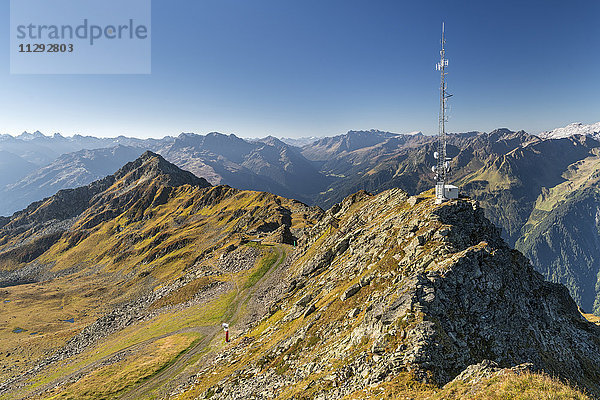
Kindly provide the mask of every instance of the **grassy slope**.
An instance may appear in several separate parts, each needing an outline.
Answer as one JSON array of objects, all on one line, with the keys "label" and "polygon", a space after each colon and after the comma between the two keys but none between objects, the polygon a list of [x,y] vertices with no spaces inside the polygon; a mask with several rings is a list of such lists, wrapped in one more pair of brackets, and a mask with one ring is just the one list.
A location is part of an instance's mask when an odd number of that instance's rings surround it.
[{"label": "grassy slope", "polygon": [[190,333],[186,334],[177,334],[158,339],[146,345],[133,354],[128,356],[122,361],[97,368],[73,384],[66,387],[57,395],[45,394],[44,398],[59,399],[93,399],[113,397],[133,386],[149,378],[174,361],[176,357],[199,339],[198,335]]},{"label": "grassy slope", "polygon": [[432,396],[433,399],[463,399],[467,398],[485,400],[515,399],[532,400],[545,399],[549,400],[554,399],[591,399],[582,392],[558,380],[543,374],[528,373],[522,374],[508,373],[508,374],[485,379],[475,384],[468,384],[460,382],[451,384],[446,387],[441,391]]},{"label": "grassy slope", "polygon": [[526,241],[529,233],[551,212],[560,204],[569,200],[573,193],[584,190],[589,187],[597,186],[600,176],[598,172],[600,165],[600,156],[594,155],[577,162],[569,166],[567,170],[563,173],[564,182],[560,183],[554,187],[548,188],[542,193],[538,197],[535,203],[534,208],[524,228],[521,240]]},{"label": "grassy slope", "polygon": [[[69,360],[54,366],[30,381],[31,388],[41,387],[52,381],[81,370],[85,370],[85,376],[73,384],[64,386],[43,395],[39,398],[105,398],[120,395],[137,384],[148,379],[176,360],[178,356],[198,343],[205,335],[212,334],[219,329],[221,321],[235,321],[236,311],[245,298],[235,287],[252,288],[275,263],[278,259],[276,251],[268,246],[261,246],[264,255],[253,269],[243,272],[232,277],[238,284],[208,304],[200,304],[174,310],[168,310],[151,319],[139,323],[111,335],[96,346]],[[103,367],[103,362],[118,354],[125,356]],[[220,347],[221,338],[219,335],[216,344],[208,342],[204,345],[216,345]],[[170,298],[172,304],[182,297],[176,296]],[[191,365],[198,358],[190,360]]]},{"label": "grassy slope", "polygon": [[[34,365],[36,361],[61,346],[73,335],[100,316],[103,310],[102,301],[108,289],[88,277],[78,280],[77,284],[64,278],[42,284],[36,283],[1,289],[3,299],[0,303],[0,356],[3,360],[0,370],[0,380]],[[13,333],[14,328],[22,328],[23,332]],[[74,318],[72,323],[62,321]],[[5,299],[11,302],[4,303]]]},{"label": "grassy slope", "polygon": [[[237,246],[263,223],[277,220],[281,206],[290,207],[293,228],[300,228],[312,223],[306,215],[295,211],[295,202],[264,193],[239,191],[227,188],[200,189],[184,186],[174,189],[166,203],[142,210],[145,219],[135,217],[136,210],[131,210],[93,228],[82,239],[67,234],[39,258],[38,262],[52,266],[54,271],[68,272],[66,276],[50,281],[0,289],[0,342],[4,368],[0,369],[0,379],[7,379],[32,367],[42,358],[51,354],[87,325],[119,303],[134,299],[180,278],[192,267],[212,271],[209,277],[200,277],[151,306],[160,312],[153,318],[142,321],[110,336],[95,347],[68,361],[54,365],[42,374],[30,377],[28,388],[40,388],[55,379],[83,369],[97,370],[97,363],[107,361],[131,371],[127,378],[134,382],[148,375],[149,371],[171,361],[192,342],[207,334],[205,327],[219,326],[222,321],[233,315],[237,301],[235,287],[250,288],[260,280],[277,258],[275,248],[257,246],[263,256],[254,268],[250,265],[235,274],[214,270],[223,249],[233,244]],[[168,337],[174,338],[168,350],[171,355],[149,369],[140,370],[129,367],[148,355],[149,348],[143,346]],[[187,301],[209,284],[216,282],[236,282],[208,304],[191,304],[188,308],[174,307]],[[125,351],[127,356],[116,364],[112,363],[111,356]],[[96,380],[90,378],[85,385],[93,392]],[[14,328],[27,329],[20,333],[11,333]],[[58,321],[75,317],[75,323]],[[221,196],[215,201],[205,200],[211,196]],[[187,340],[174,340],[181,335]]]},{"label": "grassy slope", "polygon": [[557,379],[552,378],[545,374],[527,373],[517,374],[510,371],[496,376],[478,379],[474,382],[453,382],[440,389],[418,382],[409,374],[402,374],[393,380],[364,390],[345,397],[344,400],[394,399],[453,400],[463,399],[492,400],[564,400],[568,399],[579,400],[592,399],[582,392]]}]

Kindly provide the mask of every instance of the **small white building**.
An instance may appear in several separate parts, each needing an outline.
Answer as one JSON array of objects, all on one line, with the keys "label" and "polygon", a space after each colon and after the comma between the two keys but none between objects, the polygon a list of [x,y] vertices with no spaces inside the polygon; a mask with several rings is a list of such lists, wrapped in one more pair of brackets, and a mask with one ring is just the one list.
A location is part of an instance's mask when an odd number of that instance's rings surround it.
[{"label": "small white building", "polygon": [[453,185],[449,185],[437,184],[436,187],[436,203],[439,204],[446,200],[457,199],[459,196],[459,188]]}]

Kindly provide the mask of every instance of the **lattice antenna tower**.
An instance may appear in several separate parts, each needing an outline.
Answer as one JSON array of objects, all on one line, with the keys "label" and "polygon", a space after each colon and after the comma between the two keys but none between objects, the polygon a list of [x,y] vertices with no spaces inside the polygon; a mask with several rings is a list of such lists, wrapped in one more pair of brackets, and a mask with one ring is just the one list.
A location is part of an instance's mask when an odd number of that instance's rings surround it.
[{"label": "lattice antenna tower", "polygon": [[437,162],[433,169],[436,175],[436,197],[439,202],[448,199],[446,192],[447,177],[450,170],[450,166],[449,162],[451,159],[447,157],[447,148],[446,123],[448,120],[448,112],[447,101],[452,95],[447,92],[446,76],[447,74],[446,69],[448,66],[448,59],[446,59],[445,48],[446,41],[445,36],[445,24],[442,23],[441,49],[440,52],[440,61],[436,66],[436,70],[440,71],[440,99],[439,122],[439,130],[437,146],[437,150],[434,155]]}]

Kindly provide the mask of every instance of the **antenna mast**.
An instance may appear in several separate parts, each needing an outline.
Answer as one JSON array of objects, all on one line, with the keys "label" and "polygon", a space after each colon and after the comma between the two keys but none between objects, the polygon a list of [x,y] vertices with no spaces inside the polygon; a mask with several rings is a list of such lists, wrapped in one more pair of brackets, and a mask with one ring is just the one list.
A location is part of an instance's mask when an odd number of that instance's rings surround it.
[{"label": "antenna mast", "polygon": [[447,121],[447,99],[453,95],[447,93],[446,74],[445,70],[448,65],[448,61],[445,56],[445,24],[442,23],[441,49],[440,54],[440,61],[436,66],[436,70],[440,71],[441,75],[440,82],[440,99],[439,122],[439,132],[438,137],[437,150],[434,154],[434,157],[437,161],[437,165],[433,167],[436,177],[436,203],[440,204],[444,201],[449,199],[458,197],[458,188],[451,185],[447,185],[447,176],[450,170],[449,161],[452,159],[447,157],[447,142],[445,125]]}]

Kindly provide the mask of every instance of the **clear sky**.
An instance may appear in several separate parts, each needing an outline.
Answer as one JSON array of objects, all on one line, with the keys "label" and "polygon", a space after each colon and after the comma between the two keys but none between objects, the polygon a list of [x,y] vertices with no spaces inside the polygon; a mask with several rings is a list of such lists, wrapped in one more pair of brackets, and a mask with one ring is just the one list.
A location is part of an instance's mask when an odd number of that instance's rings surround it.
[{"label": "clear sky", "polygon": [[[217,131],[245,137],[280,136],[290,137],[336,135],[351,129],[378,129],[396,132],[422,131],[428,135],[437,131],[439,76],[434,67],[438,57],[441,22],[446,21],[449,92],[453,93],[448,131],[489,131],[500,126],[535,133],[575,122],[594,123],[600,119],[600,0],[484,1],[310,0],[156,0],[152,2],[152,75],[9,75],[9,29],[0,30],[0,133],[18,134],[24,130],[105,136],[159,137],[187,132],[205,133]],[[8,25],[10,8],[7,0],[2,2],[2,17]]]}]

